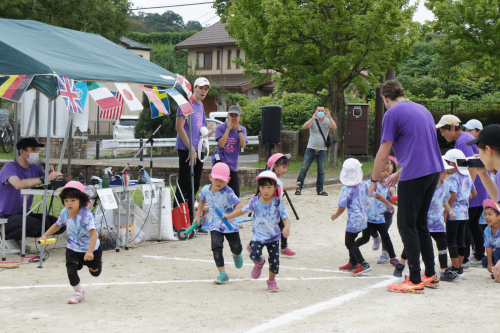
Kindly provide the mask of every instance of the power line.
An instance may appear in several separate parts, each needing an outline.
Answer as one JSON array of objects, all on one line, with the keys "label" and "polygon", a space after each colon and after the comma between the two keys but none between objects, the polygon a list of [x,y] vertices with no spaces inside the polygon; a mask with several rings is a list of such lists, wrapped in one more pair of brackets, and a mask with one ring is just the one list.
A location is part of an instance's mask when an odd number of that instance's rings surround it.
[{"label": "power line", "polygon": [[219,16],[217,15],[215,15],[215,16],[208,20],[200,24],[202,25],[208,22],[217,17]]},{"label": "power line", "polygon": [[177,7],[186,6],[198,5],[207,4],[211,4],[215,2],[211,1],[209,2],[196,3],[186,4],[174,5],[166,6],[150,7],[140,8],[136,8],[130,9],[131,11],[138,10],[152,9],[167,8]]},{"label": "power line", "polygon": [[195,19],[194,21],[197,21],[201,18],[211,13],[214,9],[212,9],[205,14]]}]

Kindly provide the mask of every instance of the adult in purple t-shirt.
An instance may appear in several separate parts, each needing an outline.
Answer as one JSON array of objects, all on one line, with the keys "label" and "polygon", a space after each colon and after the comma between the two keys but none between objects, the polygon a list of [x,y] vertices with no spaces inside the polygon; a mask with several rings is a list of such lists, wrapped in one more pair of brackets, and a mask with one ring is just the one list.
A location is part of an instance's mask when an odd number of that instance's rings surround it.
[{"label": "adult in purple t-shirt", "polygon": [[[20,253],[20,249],[17,243],[22,237],[22,223],[23,197],[19,190],[30,188],[44,183],[45,172],[43,172],[41,166],[37,165],[39,158],[38,147],[45,147],[32,138],[25,138],[18,141],[16,148],[19,152],[18,160],[6,163],[0,171],[0,217],[9,219],[6,225],[6,242],[8,253]],[[42,214],[31,214],[26,217],[26,237],[41,237]],[[47,215],[46,218],[46,229],[56,222],[57,218]],[[53,171],[49,173],[49,181],[62,174],[58,172]],[[30,208],[34,197],[30,195],[27,201],[27,208]]]},{"label": "adult in purple t-shirt", "polygon": [[[397,285],[387,286],[390,291],[410,292],[414,289],[424,292],[420,274],[420,253],[425,265],[425,275],[426,279],[435,277],[433,246],[427,224],[427,216],[431,201],[441,172],[445,170],[439,148],[433,118],[429,111],[422,106],[404,99],[404,91],[399,82],[392,80],[384,82],[381,88],[382,96],[387,109],[383,119],[381,144],[375,160],[371,183],[369,187],[370,196],[376,190],[377,180],[386,163],[392,148],[402,168],[388,179],[389,185],[395,184],[399,179],[398,192],[398,211],[397,222],[410,272],[410,280]],[[400,277],[404,268],[403,264],[398,264],[394,274]]]},{"label": "adult in purple t-shirt", "polygon": [[[484,235],[479,223],[480,218],[483,212],[483,201],[489,198],[486,190],[481,180],[477,175],[477,170],[474,168],[470,168],[469,171],[477,192],[477,196],[469,200],[469,218],[466,224],[465,237],[465,249],[463,265],[468,265],[470,254],[470,248],[473,241],[475,253],[474,259],[470,264],[478,266],[482,264],[482,260],[485,256],[484,239]],[[471,157],[478,153],[477,145],[467,145],[466,142],[476,139],[469,133],[463,132],[460,119],[452,114],[442,116],[436,127],[440,131],[442,136],[449,142],[455,141],[454,148],[463,152],[466,157]]]},{"label": "adult in purple t-shirt", "polygon": [[224,162],[230,167],[230,180],[227,185],[234,191],[235,195],[239,198],[240,194],[239,188],[238,169],[238,163],[240,148],[245,148],[248,141],[247,138],[246,128],[240,125],[239,122],[241,118],[241,110],[239,106],[235,105],[229,108],[228,113],[228,119],[227,123],[218,126],[215,132],[215,139],[217,142],[217,147],[212,156],[212,166],[219,162]]}]

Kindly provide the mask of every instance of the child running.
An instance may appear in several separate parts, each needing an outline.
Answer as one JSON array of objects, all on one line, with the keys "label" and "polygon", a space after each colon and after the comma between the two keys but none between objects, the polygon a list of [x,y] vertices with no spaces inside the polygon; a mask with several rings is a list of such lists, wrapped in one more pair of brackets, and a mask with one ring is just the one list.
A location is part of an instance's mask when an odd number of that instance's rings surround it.
[{"label": "child running", "polygon": [[367,228],[367,212],[366,208],[367,202],[367,184],[362,181],[363,176],[360,162],[356,159],[350,158],[344,161],[340,176],[340,180],[344,185],[341,190],[337,212],[330,217],[334,221],[347,209],[348,216],[345,237],[345,245],[349,252],[349,262],[345,265],[339,268],[340,271],[351,271],[355,276],[371,271],[371,267],[364,259],[359,249],[355,244],[355,239],[361,231]]},{"label": "child running", "polygon": [[457,273],[461,279],[465,276],[462,266],[463,260],[465,253],[465,230],[467,221],[469,217],[468,213],[469,205],[469,199],[477,195],[474,184],[467,168],[457,166],[456,160],[466,158],[463,152],[457,149],[452,149],[447,151],[443,158],[453,168],[447,171],[453,174],[449,177],[450,191],[450,198],[448,202],[455,215],[454,220],[448,213],[446,227],[447,242],[450,256],[452,262],[452,266],[451,270]]},{"label": "child running", "polygon": [[[494,201],[490,199],[486,199],[483,203],[484,210],[485,214],[485,219],[488,225],[484,232],[484,237],[485,241],[484,244],[486,251],[486,257],[482,258],[482,263],[483,267],[487,269],[489,273],[492,273],[493,266],[497,264],[500,259],[500,208]],[[494,278],[493,273],[491,277]]]},{"label": "child running", "polygon": [[85,189],[84,185],[77,181],[70,181],[64,187],[57,190],[61,192],[60,197],[63,202],[65,207],[61,212],[57,222],[48,229],[40,239],[46,241],[47,237],[53,234],[66,225],[67,235],[66,264],[68,277],[71,285],[74,289],[75,293],[68,301],[69,304],[77,304],[85,299],[85,292],[81,286],[78,271],[82,269],[84,265],[88,267],[91,275],[95,277],[100,276],[102,269],[102,253],[95,226],[94,217],[89,209],[91,202],[89,196],[85,193]]},{"label": "child running", "polygon": [[[367,210],[367,228],[362,231],[362,236],[356,240],[355,244],[358,248],[365,244],[370,240],[370,236],[374,230],[377,230],[387,250],[390,260],[391,265],[395,266],[399,264],[386,224],[384,214],[387,210],[394,211],[394,206],[386,199],[389,195],[390,191],[389,187],[385,186],[385,181],[391,173],[393,166],[390,160],[388,160],[383,170],[378,177],[376,193],[372,196],[367,196],[369,203]],[[367,188],[371,180],[366,182]]]},{"label": "child running", "polygon": [[275,278],[279,271],[279,242],[281,235],[279,224],[280,219],[284,222],[284,227],[282,233],[286,239],[290,233],[290,225],[287,213],[283,203],[280,199],[281,188],[277,184],[277,177],[272,171],[263,171],[256,177],[258,189],[256,195],[250,199],[248,204],[242,208],[238,207],[230,214],[224,214],[224,217],[228,219],[237,217],[243,213],[254,213],[252,222],[253,232],[250,257],[255,264],[251,274],[252,278],[257,279],[260,277],[262,269],[266,261],[262,256],[263,247],[266,246],[269,256],[269,278],[267,281],[269,291],[274,292],[279,291]]},{"label": "child running", "polygon": [[233,220],[228,220],[234,230],[230,230],[223,222],[216,211],[216,207],[224,214],[232,213],[234,209],[240,209],[243,205],[234,193],[232,189],[226,185],[230,180],[230,170],[227,164],[220,162],[213,166],[211,173],[209,177],[211,184],[204,186],[200,194],[200,199],[198,209],[194,220],[199,222],[201,213],[207,204],[209,212],[208,223],[210,229],[211,239],[211,245],[215,262],[220,274],[214,281],[215,284],[222,284],[230,281],[225,269],[223,251],[224,237],[228,241],[236,268],[240,269],[243,265],[242,246],[239,234],[239,227],[237,222]]}]

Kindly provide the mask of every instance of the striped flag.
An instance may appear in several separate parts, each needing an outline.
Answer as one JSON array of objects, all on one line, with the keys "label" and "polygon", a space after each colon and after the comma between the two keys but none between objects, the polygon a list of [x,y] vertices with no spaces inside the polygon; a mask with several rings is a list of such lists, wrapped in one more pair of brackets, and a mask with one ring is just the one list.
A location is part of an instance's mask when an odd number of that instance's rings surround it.
[{"label": "striped flag", "polygon": [[191,104],[185,99],[183,95],[182,95],[174,88],[170,88],[165,91],[176,101],[176,102],[181,109],[184,115],[184,116],[188,116],[190,114],[195,112],[192,108]]},{"label": "striped flag", "polygon": [[191,85],[187,79],[186,79],[181,75],[177,74],[176,83],[178,83],[182,88],[185,93],[188,100],[192,105],[193,103],[193,98],[191,90]]},{"label": "striped flag", "polygon": [[149,98],[148,99],[150,103],[151,111],[151,117],[152,119],[160,117],[166,115],[170,114],[170,108],[168,98],[168,96],[165,90],[159,90],[158,86],[153,86],[153,89],[155,93],[161,101],[165,107],[168,113],[166,114],[163,113],[159,111]]},{"label": "striped flag", "polygon": [[107,88],[102,82],[87,82],[87,88],[89,93],[99,106],[104,110],[120,107],[123,103],[118,102],[114,96]]},{"label": "striped flag", "polygon": [[123,105],[124,101],[122,95],[117,91],[111,91],[111,92],[116,99],[121,105],[118,107],[113,108],[104,110],[101,110],[100,114],[100,118],[103,119],[108,119],[119,120],[121,116],[123,109]]},{"label": "striped flag", "polygon": [[59,93],[62,97],[66,105],[68,111],[74,113],[83,113],[83,109],[79,95],[75,86],[74,80],[66,77],[59,76],[57,77],[59,89]]},{"label": "striped flag", "polygon": [[141,90],[142,89],[149,99],[156,107],[158,111],[164,114],[170,113],[166,110],[165,106],[161,100],[156,94],[153,89],[145,87],[140,85]]},{"label": "striped flag", "polygon": [[29,86],[34,76],[32,75],[11,75],[0,87],[0,98],[2,98],[18,102],[20,101],[22,96]]}]

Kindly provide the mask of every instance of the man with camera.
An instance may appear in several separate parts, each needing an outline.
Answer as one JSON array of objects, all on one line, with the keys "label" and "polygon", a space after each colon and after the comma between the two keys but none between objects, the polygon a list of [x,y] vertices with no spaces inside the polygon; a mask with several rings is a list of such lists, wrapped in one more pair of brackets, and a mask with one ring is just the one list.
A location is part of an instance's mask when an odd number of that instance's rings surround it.
[{"label": "man with camera", "polygon": [[317,163],[317,173],[318,171],[316,186],[317,195],[327,196],[328,194],[323,191],[324,177],[324,170],[326,162],[326,156],[329,128],[334,130],[338,127],[332,118],[330,111],[322,104],[318,104],[312,118],[306,122],[303,126],[304,129],[309,129],[310,136],[307,147],[299,176],[297,180],[300,184],[300,188],[295,191],[295,195],[300,195],[308,169],[315,159]]},{"label": "man with camera", "polygon": [[[39,147],[44,147],[44,145],[38,143],[34,138],[24,138],[19,141],[16,146],[19,152],[19,158],[15,161],[6,163],[0,171],[0,212],[0,218],[7,218],[6,231],[6,243],[7,253],[20,253],[19,241],[22,239],[22,221],[23,197],[21,194],[21,189],[25,189],[40,185],[45,183],[45,174],[40,166],[37,164],[39,160]],[[41,237],[42,219],[43,214],[32,214],[26,216],[26,237]],[[49,215],[46,215],[46,229],[49,229],[52,224],[56,222],[57,218]],[[49,182],[62,174],[53,170],[52,166],[48,178]],[[31,207],[33,200],[33,196],[29,196],[27,202],[27,208]],[[63,227],[59,233],[64,232]],[[30,250],[27,245],[26,249]]]}]

